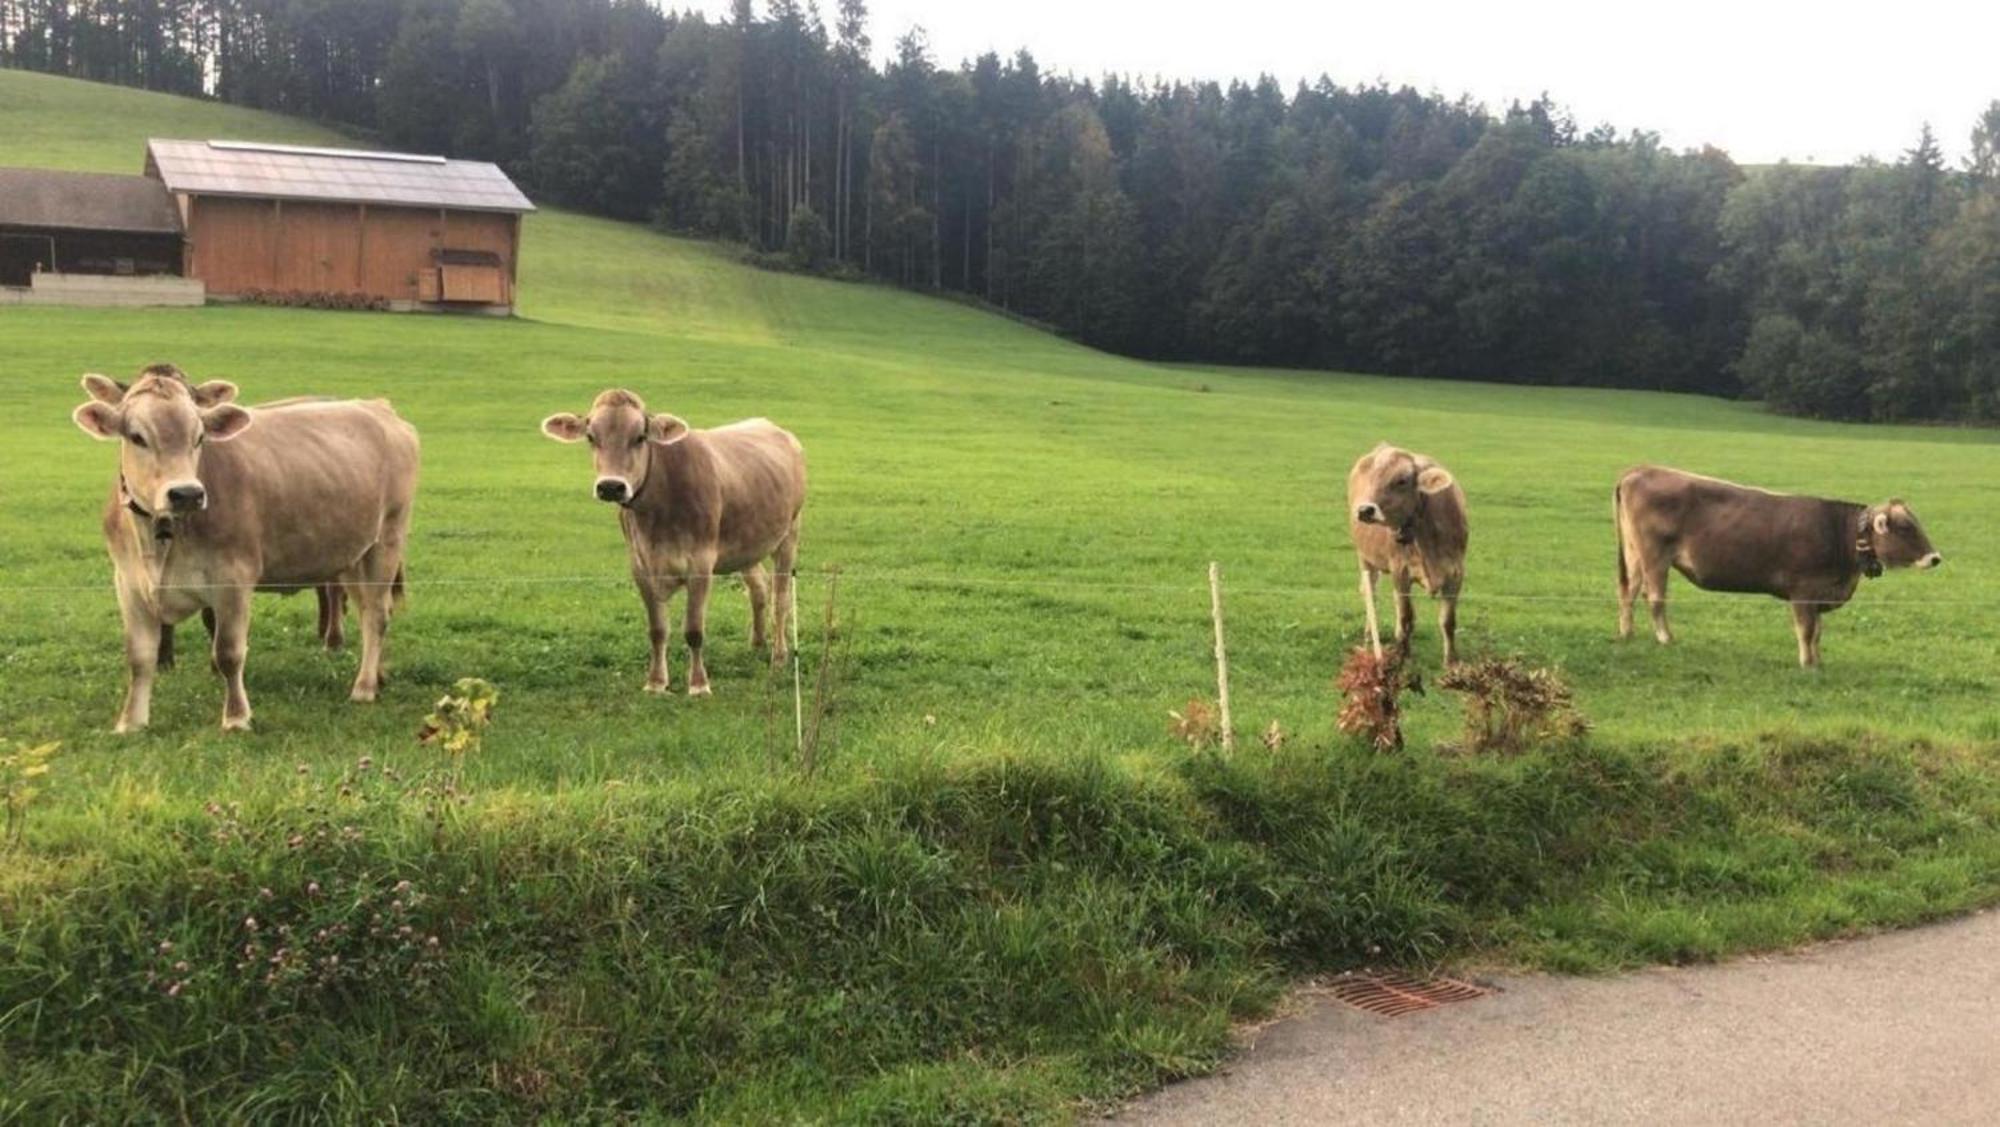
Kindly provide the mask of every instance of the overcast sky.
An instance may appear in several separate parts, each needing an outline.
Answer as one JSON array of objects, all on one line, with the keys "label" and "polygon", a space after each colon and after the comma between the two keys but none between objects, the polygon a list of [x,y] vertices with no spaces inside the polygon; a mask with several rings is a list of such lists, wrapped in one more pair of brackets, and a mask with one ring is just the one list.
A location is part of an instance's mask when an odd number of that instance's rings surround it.
[{"label": "overcast sky", "polygon": [[[1868,153],[1893,159],[1929,120],[1954,162],[1964,155],[1974,118],[2000,91],[2000,2],[1919,0],[1866,4],[1757,0],[1620,3],[1616,0],[1378,0],[1363,4],[1326,0],[1215,0],[1192,4],[1167,0],[871,0],[870,30],[879,56],[912,24],[924,25],[939,63],[953,65],[988,49],[1030,48],[1046,72],[1226,79],[1272,73],[1287,85],[1325,73],[1344,85],[1381,79],[1456,96],[1466,92],[1496,108],[1546,90],[1586,128],[1601,122],[1656,131],[1674,148],[1716,143],[1745,164],[1779,160],[1846,162]],[[716,15],[727,11],[727,0],[704,0],[693,5]],[[830,25],[836,0],[819,0]]]}]

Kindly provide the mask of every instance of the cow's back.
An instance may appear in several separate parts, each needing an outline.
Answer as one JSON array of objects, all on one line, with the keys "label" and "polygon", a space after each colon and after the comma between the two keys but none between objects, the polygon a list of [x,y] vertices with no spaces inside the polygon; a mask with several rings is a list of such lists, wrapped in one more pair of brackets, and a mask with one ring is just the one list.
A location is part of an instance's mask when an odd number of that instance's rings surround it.
[{"label": "cow's back", "polygon": [[769,556],[795,527],[806,496],[803,447],[792,434],[761,417],[690,434],[680,441],[655,449],[653,467],[634,502],[621,517],[634,550],[670,567],[689,566],[697,557],[713,557],[715,570],[732,573]]},{"label": "cow's back", "polygon": [[1622,518],[1632,533],[1665,553],[1675,568],[1705,589],[1787,596],[1805,586],[1820,587],[1840,566],[1854,530],[1847,527],[1859,507],[1825,499],[1777,493],[1664,467],[1646,466],[1626,472],[1617,486]]},{"label": "cow's back", "polygon": [[419,458],[417,432],[383,400],[292,401],[269,409],[253,409],[254,424],[230,442],[210,444],[203,455],[199,474],[211,497],[210,509],[193,517],[199,541],[207,550],[229,557],[255,559],[258,582],[272,584],[323,582],[352,564],[389,530],[400,532],[414,498]]}]

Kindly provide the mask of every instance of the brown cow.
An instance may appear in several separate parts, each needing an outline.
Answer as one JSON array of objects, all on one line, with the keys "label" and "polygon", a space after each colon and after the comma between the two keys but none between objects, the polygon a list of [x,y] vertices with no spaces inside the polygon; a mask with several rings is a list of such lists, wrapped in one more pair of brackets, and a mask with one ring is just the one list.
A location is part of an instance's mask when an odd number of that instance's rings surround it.
[{"label": "brown cow", "polygon": [[1469,533],[1465,495],[1449,471],[1434,459],[1389,445],[1382,442],[1355,463],[1348,477],[1350,530],[1359,561],[1370,644],[1378,657],[1382,654],[1376,605],[1377,584],[1382,573],[1391,575],[1397,608],[1397,642],[1407,645],[1414,628],[1413,579],[1440,601],[1439,622],[1447,665],[1456,662],[1456,606],[1462,586]]},{"label": "brown cow", "polygon": [[1822,616],[1850,600],[1863,576],[1878,577],[1886,567],[1934,568],[1942,562],[1910,508],[1898,498],[1876,506],[1769,492],[1665,467],[1645,466],[1626,471],[1614,489],[1614,518],[1618,540],[1619,637],[1629,639],[1633,628],[1633,604],[1642,587],[1649,602],[1656,639],[1663,645],[1673,640],[1666,618],[1666,590],[1670,565],[1703,590],[1773,595],[1790,603],[1802,667],[1817,667]]},{"label": "brown cow", "polygon": [[681,586],[688,592],[685,638],[690,651],[689,696],[707,695],[711,690],[703,659],[706,606],[714,574],[742,573],[751,600],[753,646],[763,648],[773,579],[762,563],[768,556],[775,571],[776,639],[772,661],[781,663],[787,654],[785,630],[793,609],[793,581],[806,483],[803,447],[793,435],[765,419],[752,419],[709,430],[694,430],[673,414],[649,414],[640,397],[626,390],[607,390],[597,397],[587,415],[555,414],[542,421],[543,433],[565,443],[587,441],[593,447],[596,498],[620,506],[620,521],[629,549],[631,570],[647,612],[651,652],[645,691],[666,693],[670,681],[665,649],[668,627],[666,603]]},{"label": "brown cow", "polygon": [[351,698],[373,701],[380,687],[383,643],[392,606],[403,594],[402,558],[418,468],[417,434],[383,401],[328,401],[271,410],[247,409],[225,401],[201,410],[187,382],[156,373],[137,378],[116,405],[93,398],[72,413],[80,428],[98,439],[120,443],[120,471],[104,512],[103,531],[115,567],[130,681],[116,730],[129,733],[147,725],[161,628],[206,608],[215,612],[214,665],[226,682],[222,727],[247,729],[252,713],[242,684],[252,591],[297,590],[333,583],[353,593],[361,608],[362,656]]},{"label": "brown cow", "polygon": [[[336,651],[344,647],[344,619],[347,600],[344,591],[336,584],[324,584],[315,588],[317,604],[317,635],[327,650]],[[235,385],[223,380],[213,380],[197,385],[176,364],[158,363],[142,369],[139,376],[153,375],[176,380],[188,386],[197,408],[203,409],[233,401],[238,392]],[[83,387],[95,400],[115,406],[121,403],[130,385],[95,372],[82,376]],[[172,669],[175,664],[175,627],[170,624],[161,624],[158,669]],[[255,405],[255,411],[282,408],[302,403],[325,402],[326,397],[292,397]],[[203,607],[201,617],[212,643],[215,633],[214,612]],[[280,593],[288,596],[297,592],[288,589]]]}]

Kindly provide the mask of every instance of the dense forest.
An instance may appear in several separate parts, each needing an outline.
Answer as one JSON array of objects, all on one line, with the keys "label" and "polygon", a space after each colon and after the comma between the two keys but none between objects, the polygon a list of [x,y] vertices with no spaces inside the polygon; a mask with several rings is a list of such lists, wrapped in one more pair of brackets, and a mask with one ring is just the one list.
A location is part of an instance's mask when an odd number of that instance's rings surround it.
[{"label": "dense forest", "polygon": [[546,201],[743,243],[792,267],[968,293],[1106,348],[1142,356],[1754,396],[1787,411],[1853,419],[2000,419],[2000,101],[1983,114],[1964,167],[1948,167],[1928,130],[1892,163],[1742,168],[1717,149],[1671,152],[1650,133],[1580,128],[1549,99],[1504,110],[1381,85],[1089,81],[1043,73],[1027,52],[942,65],[913,28],[876,62],[864,0],[839,0],[829,14],[799,0],[739,1],[722,21],[666,12],[643,0],[0,0],[0,64],[223,100],[338,123],[389,145],[497,160]]}]

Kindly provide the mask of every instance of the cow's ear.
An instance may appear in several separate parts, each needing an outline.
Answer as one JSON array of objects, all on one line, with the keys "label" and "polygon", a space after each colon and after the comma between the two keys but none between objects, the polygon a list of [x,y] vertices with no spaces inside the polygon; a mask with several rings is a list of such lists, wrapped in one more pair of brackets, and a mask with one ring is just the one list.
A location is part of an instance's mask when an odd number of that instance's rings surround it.
[{"label": "cow's ear", "polygon": [[253,419],[249,411],[234,405],[225,404],[205,410],[201,416],[205,433],[209,439],[216,441],[227,441],[238,436],[251,425]]},{"label": "cow's ear", "polygon": [[87,373],[80,378],[81,386],[92,399],[105,404],[116,405],[121,403],[127,389],[125,385],[106,376],[96,373]]},{"label": "cow's ear", "polygon": [[679,442],[687,436],[690,428],[682,419],[671,414],[663,413],[654,416],[649,420],[648,436],[653,442],[663,445],[669,445]]},{"label": "cow's ear", "polygon": [[1442,466],[1433,465],[1424,469],[1419,473],[1417,481],[1418,487],[1424,494],[1435,494],[1447,490],[1455,483],[1451,473]]},{"label": "cow's ear", "polygon": [[558,413],[545,418],[541,424],[541,430],[547,436],[558,441],[573,443],[582,441],[586,432],[585,420],[572,413]]},{"label": "cow's ear", "polygon": [[238,387],[227,380],[212,380],[190,388],[193,398],[198,408],[204,409],[233,402],[238,394]]},{"label": "cow's ear", "polygon": [[1890,528],[1890,520],[1887,511],[1877,511],[1872,518],[1872,526],[1876,535],[1887,535]]},{"label": "cow's ear", "polygon": [[121,436],[121,412],[118,407],[98,401],[92,401],[78,406],[73,412],[72,417],[77,426],[92,437],[107,441],[118,441]]}]

